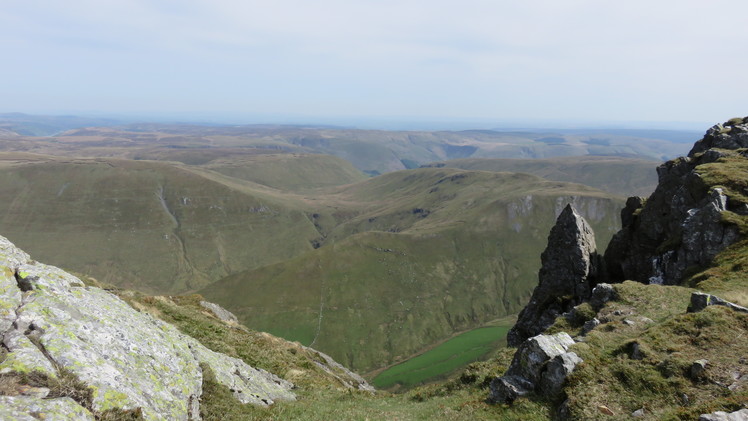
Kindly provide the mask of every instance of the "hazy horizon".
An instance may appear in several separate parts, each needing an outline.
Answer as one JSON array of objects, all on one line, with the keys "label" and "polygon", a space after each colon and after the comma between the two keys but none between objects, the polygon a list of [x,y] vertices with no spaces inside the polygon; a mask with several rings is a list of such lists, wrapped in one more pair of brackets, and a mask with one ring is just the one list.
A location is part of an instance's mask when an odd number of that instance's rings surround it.
[{"label": "hazy horizon", "polygon": [[744,101],[748,88],[739,82],[748,59],[739,53],[748,40],[741,17],[748,14],[748,3],[733,0],[602,3],[591,0],[510,2],[506,1],[324,1],[312,3],[289,0],[273,2],[130,0],[74,0],[63,3],[49,1],[11,2],[0,9],[0,43],[7,59],[0,73],[4,85],[0,111],[48,115],[112,116],[241,124],[262,123],[349,125],[364,128],[386,128],[607,127],[624,127],[699,130],[730,117],[746,115]]},{"label": "hazy horizon", "polygon": [[234,113],[170,113],[166,112],[154,113],[109,113],[95,112],[85,113],[65,112],[45,114],[27,113],[14,110],[0,110],[0,118],[17,114],[34,117],[98,119],[112,121],[106,125],[149,124],[212,125],[220,126],[263,125],[325,127],[339,129],[381,130],[390,131],[453,131],[476,130],[511,131],[618,131],[632,131],[639,130],[662,131],[702,132],[707,128],[722,121],[707,122],[659,121],[600,121],[537,119],[481,119],[427,118],[387,117],[373,118],[364,116],[352,117],[343,117],[329,116],[313,117],[286,115],[242,115]]}]

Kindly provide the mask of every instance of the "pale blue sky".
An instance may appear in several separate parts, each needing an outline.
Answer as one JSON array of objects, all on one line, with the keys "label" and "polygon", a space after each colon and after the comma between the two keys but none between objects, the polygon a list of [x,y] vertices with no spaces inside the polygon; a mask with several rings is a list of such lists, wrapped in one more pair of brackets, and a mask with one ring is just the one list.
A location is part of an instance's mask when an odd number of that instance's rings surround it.
[{"label": "pale blue sky", "polygon": [[0,9],[0,112],[210,116],[229,116],[238,123],[270,120],[342,122],[359,118],[382,119],[506,121],[511,119],[569,121],[658,121],[713,122],[748,113],[748,85],[745,81],[748,38],[748,2],[743,0],[679,1],[530,0],[526,1],[436,0],[318,1],[143,0],[4,0]]}]

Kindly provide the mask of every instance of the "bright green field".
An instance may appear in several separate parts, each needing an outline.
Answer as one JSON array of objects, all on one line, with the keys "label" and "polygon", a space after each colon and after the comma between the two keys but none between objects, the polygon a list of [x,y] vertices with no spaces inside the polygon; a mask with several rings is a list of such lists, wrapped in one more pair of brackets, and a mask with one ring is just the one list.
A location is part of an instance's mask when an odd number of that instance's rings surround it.
[{"label": "bright green field", "polygon": [[424,382],[447,374],[476,360],[494,350],[499,342],[504,340],[511,325],[502,325],[478,328],[464,333],[449,340],[425,353],[385,370],[373,379],[372,383],[376,388],[385,389],[398,385],[408,388]]}]

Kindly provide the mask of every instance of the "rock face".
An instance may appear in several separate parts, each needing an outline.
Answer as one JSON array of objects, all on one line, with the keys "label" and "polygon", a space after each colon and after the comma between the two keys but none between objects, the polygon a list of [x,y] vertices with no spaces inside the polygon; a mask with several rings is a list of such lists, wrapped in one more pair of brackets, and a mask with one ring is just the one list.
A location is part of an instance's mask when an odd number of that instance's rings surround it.
[{"label": "rock face", "polygon": [[631,198],[622,212],[623,228],[611,241],[605,253],[606,268],[611,281],[619,282],[628,279],[646,283],[665,284],[679,284],[689,268],[702,267],[710,262],[722,250],[740,238],[738,227],[722,222],[721,214],[727,210],[742,214],[748,213],[745,204],[732,202],[721,187],[708,185],[701,176],[697,167],[714,162],[727,155],[725,149],[748,148],[748,118],[732,120],[709,129],[703,139],[697,142],[688,156],[669,161],[657,168],[659,183],[654,193],[645,202],[639,198]]},{"label": "rock face", "polygon": [[490,385],[489,401],[496,403],[511,403],[517,398],[532,392],[540,392],[547,395],[553,395],[559,392],[566,378],[582,360],[574,352],[567,352],[568,347],[575,342],[565,331],[554,335],[538,335],[523,342],[519,347],[513,358],[511,365],[504,375],[493,380]]},{"label": "rock face", "polygon": [[49,378],[72,377],[92,392],[90,407],[85,408],[65,397],[49,400],[25,396],[5,397],[0,405],[0,419],[19,418],[18,414],[31,414],[37,411],[62,411],[66,414],[87,414],[114,409],[130,410],[139,409],[146,419],[198,419],[204,367],[210,368],[218,382],[230,387],[238,401],[266,406],[277,400],[293,400],[292,384],[265,371],[256,369],[237,359],[211,351],[196,340],[179,332],[175,327],[135,310],[119,298],[99,288],[87,287],[77,278],[57,268],[32,261],[27,254],[18,249],[5,238],[0,237],[0,338],[8,353],[0,359],[0,374],[7,375],[36,372]]},{"label": "rock face", "polygon": [[555,318],[590,297],[597,280],[600,259],[597,255],[594,234],[588,224],[574,209],[571,205],[567,205],[560,214],[549,236],[547,247],[541,256],[542,266],[539,273],[539,282],[528,304],[519,315],[517,322],[507,336],[509,345],[516,346],[529,337],[537,335],[554,322]]}]

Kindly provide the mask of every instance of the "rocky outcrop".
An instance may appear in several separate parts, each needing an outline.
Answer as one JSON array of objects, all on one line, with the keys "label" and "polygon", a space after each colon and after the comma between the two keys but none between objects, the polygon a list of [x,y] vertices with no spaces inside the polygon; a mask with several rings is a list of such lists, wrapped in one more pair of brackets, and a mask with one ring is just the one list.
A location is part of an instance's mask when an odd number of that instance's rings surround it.
[{"label": "rocky outcrop", "polygon": [[709,129],[702,140],[697,141],[692,149],[689,153],[689,158],[697,154],[705,152],[711,149],[731,149],[748,148],[748,117],[743,118],[734,118],[722,124],[718,124]]},{"label": "rocky outcrop", "polygon": [[748,213],[745,204],[732,201],[720,186],[709,185],[700,174],[699,166],[716,162],[727,155],[726,149],[748,148],[748,118],[732,120],[709,129],[703,139],[697,142],[688,156],[669,161],[658,167],[659,184],[652,195],[645,201],[640,198],[630,198],[622,214],[623,228],[612,239],[605,253],[606,268],[611,280],[617,282],[629,279],[645,283],[666,284],[679,284],[689,270],[705,266],[722,250],[740,238],[740,233],[736,226],[724,223],[721,216],[726,210],[742,214]]},{"label": "rocky outcrop", "polygon": [[565,331],[554,335],[538,335],[523,342],[519,347],[513,358],[511,365],[504,375],[493,380],[490,385],[489,401],[495,403],[511,403],[519,397],[535,392],[550,396],[557,394],[560,390],[566,378],[582,360],[574,352],[567,352],[568,347],[575,343]]},{"label": "rocky outcrop", "polygon": [[[569,205],[565,208],[549,235],[548,246],[543,254],[538,286],[508,336],[509,345],[519,345],[511,365],[504,376],[492,380],[489,401],[509,404],[518,397],[534,392],[550,399],[559,394],[567,377],[581,360],[566,348],[574,342],[567,334],[532,336],[542,332],[562,314],[570,321],[583,321],[582,334],[588,334],[607,319],[592,317],[590,309],[599,315],[606,302],[617,299],[616,288],[606,283],[633,280],[649,284],[680,284],[687,275],[711,263],[716,255],[742,238],[741,229],[745,232],[748,203],[744,177],[733,176],[748,170],[748,118],[740,118],[712,127],[686,157],[666,162],[658,168],[659,185],[648,199],[630,197],[621,213],[623,227],[610,242],[603,259],[598,260],[592,233],[585,221]],[[688,311],[700,311],[711,305],[721,305],[738,312],[748,312],[745,308],[711,295],[697,292],[692,294]],[[694,382],[702,381],[708,364],[708,360],[696,360],[691,367],[690,376]],[[627,352],[631,360],[645,360],[646,350],[632,341]],[[740,412],[732,414],[717,413],[702,415],[702,419],[741,419],[745,415]],[[599,406],[603,414],[614,415],[613,411],[605,406]],[[623,318],[623,325],[635,326],[637,322]],[[633,412],[632,416],[645,416],[642,409]],[[654,323],[650,318],[640,318],[641,322]],[[562,404],[558,415],[569,409]],[[742,378],[740,373],[735,373],[734,379]]]},{"label": "rocky outcrop", "polygon": [[3,397],[0,413],[1,419],[22,418],[16,415],[59,410],[68,414],[96,412],[111,410],[138,410],[147,419],[198,419],[204,367],[211,369],[216,381],[228,387],[240,402],[267,406],[278,400],[293,400],[292,384],[268,372],[251,367],[241,360],[211,351],[196,340],[179,332],[176,328],[149,315],[135,310],[119,298],[101,289],[87,286],[77,278],[57,268],[36,262],[4,238],[0,236],[0,338],[7,352],[0,359],[0,374],[7,376],[26,373],[53,379],[70,378],[91,395],[86,407],[63,397],[51,401],[27,396]]},{"label": "rocky outcrop", "polygon": [[740,306],[722,299],[714,295],[698,292],[691,293],[690,304],[688,308],[688,312],[697,312],[702,310],[709,306],[715,305],[724,306],[738,312],[748,313],[748,308]]},{"label": "rocky outcrop", "polygon": [[510,331],[507,337],[509,345],[516,346],[526,339],[540,333],[553,323],[557,316],[569,311],[576,305],[589,298],[596,284],[599,266],[599,258],[597,254],[594,235],[590,227],[571,205],[567,205],[560,214],[549,235],[547,247],[541,256],[542,266],[539,273],[539,282],[533,293],[529,303],[520,313],[516,324]]}]

